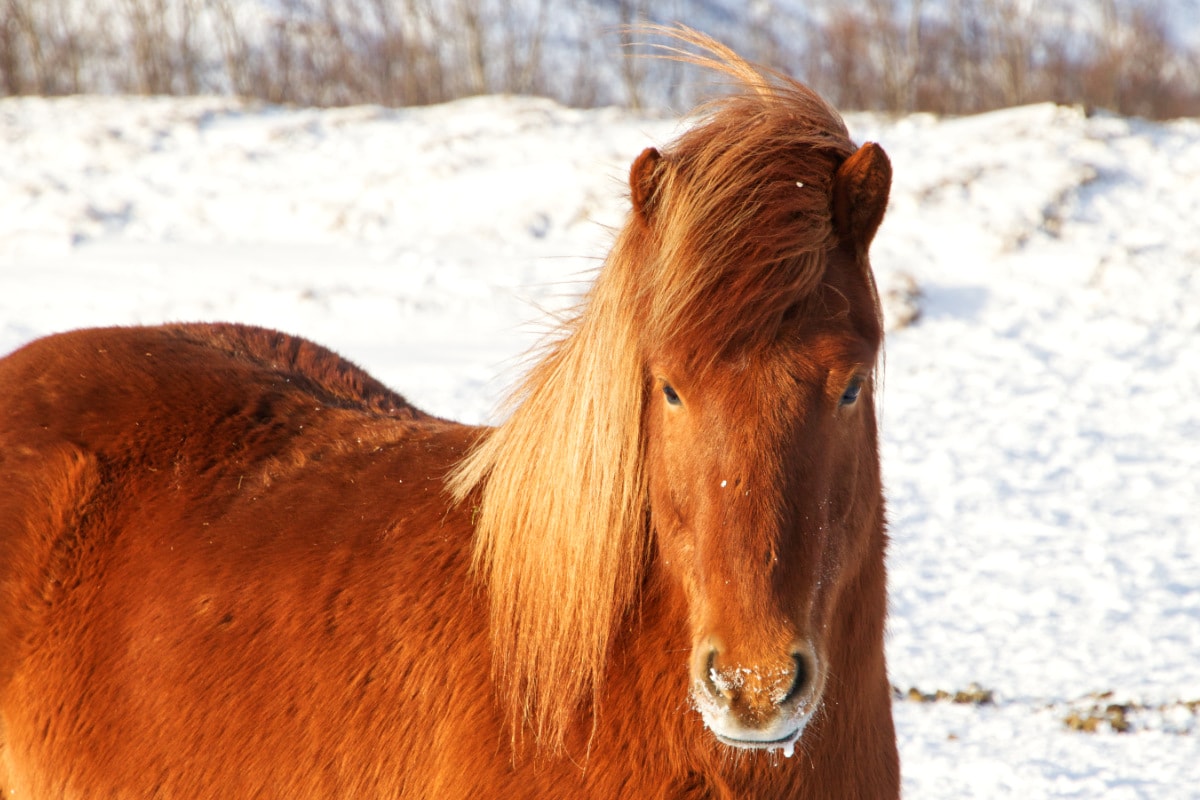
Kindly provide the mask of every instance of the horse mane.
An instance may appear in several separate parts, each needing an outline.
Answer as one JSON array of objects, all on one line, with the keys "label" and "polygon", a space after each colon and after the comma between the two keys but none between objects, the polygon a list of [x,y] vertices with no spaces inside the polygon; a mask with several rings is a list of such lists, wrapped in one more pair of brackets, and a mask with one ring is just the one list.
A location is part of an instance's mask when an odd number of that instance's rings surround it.
[{"label": "horse mane", "polygon": [[754,349],[774,339],[784,312],[804,298],[812,297],[824,274],[824,253],[834,242],[830,200],[835,169],[855,150],[840,115],[812,90],[778,72],[752,66],[723,45],[687,29],[647,26],[648,30],[707,50],[712,56],[698,55],[668,47],[668,57],[722,73],[735,81],[730,93],[701,105],[695,112],[700,122],[675,140],[656,171],[657,184],[649,214],[661,217],[653,227],[658,253],[653,270],[644,270],[640,292],[646,304],[643,329],[648,340],[666,344],[703,341],[714,359],[736,348]]},{"label": "horse mane", "polygon": [[639,595],[650,547],[642,417],[647,387],[646,346],[681,348],[707,360],[774,339],[787,309],[814,293],[824,275],[824,253],[834,240],[830,200],[835,169],[854,150],[840,116],[812,91],[780,74],[754,67],[708,37],[682,27],[650,29],[708,54],[666,48],[668,56],[713,70],[735,81],[732,94],[698,108],[699,123],[668,147],[653,166],[652,191],[641,197],[635,186],[634,208],[588,295],[559,329],[508,403],[509,419],[483,436],[448,478],[454,500],[470,504],[475,527],[474,569],[487,588],[495,674],[517,738],[528,725],[541,746],[560,749],[568,726],[584,700],[598,698],[612,640]]}]

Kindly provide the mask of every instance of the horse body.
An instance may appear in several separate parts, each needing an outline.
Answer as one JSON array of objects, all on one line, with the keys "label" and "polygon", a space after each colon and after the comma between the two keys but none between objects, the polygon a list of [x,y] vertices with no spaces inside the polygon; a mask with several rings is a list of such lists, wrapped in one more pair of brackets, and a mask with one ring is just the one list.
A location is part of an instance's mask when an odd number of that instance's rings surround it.
[{"label": "horse body", "polygon": [[835,115],[799,85],[773,86],[715,43],[687,34],[751,89],[664,153],[648,149],[630,170],[633,212],[590,296],[526,381],[509,422],[491,430],[429,417],[338,356],[304,340],[233,324],[79,331],[38,341],[0,361],[0,786],[7,796],[39,798],[117,796],[509,798],[896,797],[899,777],[883,648],[886,543],[872,392],[882,327],[865,252],[883,213],[891,171],[878,147],[853,148]]},{"label": "horse body", "polygon": [[[79,776],[58,768],[14,783],[25,796],[90,796],[99,787],[155,787],[165,796],[202,795],[206,786],[230,788],[229,796],[314,796],[335,787],[348,796],[370,787],[345,740],[384,746],[409,763],[422,761],[411,731],[444,729],[446,722],[424,725],[448,692],[475,690],[459,712],[493,715],[484,685],[488,673],[482,627],[470,624],[474,598],[463,555],[470,521],[441,501],[440,475],[469,442],[473,430],[420,415],[396,397],[358,408],[321,384],[330,376],[300,372],[312,365],[278,363],[292,341],[255,330],[189,328],[86,331],[36,344],[5,360],[0,383],[24,388],[4,418],[27,426],[25,432],[5,430],[4,478],[56,490],[50,502],[70,508],[68,530],[3,530],[3,541],[36,568],[21,587],[6,573],[4,618],[20,625],[5,641],[4,661],[20,665],[3,694],[11,760],[16,763],[77,765]],[[37,517],[44,492],[5,493],[4,524]],[[455,684],[445,684],[439,652],[474,653],[479,663]],[[72,473],[61,489],[53,484],[68,463]],[[381,775],[374,789],[400,784]],[[72,399],[39,408],[43,397]],[[226,753],[197,763],[196,753]],[[47,707],[72,710],[47,717]],[[396,714],[407,725],[386,724]]]},{"label": "horse body", "polygon": [[[768,768],[723,754],[683,706],[689,683],[672,653],[687,649],[683,599],[664,573],[648,574],[637,634],[617,649],[594,727],[587,718],[570,730],[568,748],[581,763],[510,750],[490,674],[485,603],[470,578],[470,508],[446,507],[441,477],[481,432],[421,414],[396,396],[378,395],[356,407],[333,381],[360,375],[313,345],[259,329],[197,325],[84,331],[39,341],[0,362],[0,385],[18,387],[4,413],[0,539],[5,545],[3,650],[6,787],[17,797],[182,796],[636,797],[771,796],[816,769],[825,737],[790,761],[775,758]],[[323,364],[296,364],[295,349],[329,356]],[[823,757],[842,761],[847,749]]]}]

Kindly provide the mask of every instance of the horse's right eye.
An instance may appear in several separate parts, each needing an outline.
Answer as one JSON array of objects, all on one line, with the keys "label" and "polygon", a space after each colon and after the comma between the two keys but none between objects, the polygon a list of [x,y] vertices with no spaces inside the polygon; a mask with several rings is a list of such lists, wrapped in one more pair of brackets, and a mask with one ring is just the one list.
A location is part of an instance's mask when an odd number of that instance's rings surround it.
[{"label": "horse's right eye", "polygon": [[669,405],[679,406],[682,404],[680,398],[674,389],[668,384],[663,384],[663,392]]},{"label": "horse's right eye", "polygon": [[861,378],[855,378],[845,390],[839,401],[839,406],[844,407],[852,405],[856,402],[862,389],[863,381]]}]

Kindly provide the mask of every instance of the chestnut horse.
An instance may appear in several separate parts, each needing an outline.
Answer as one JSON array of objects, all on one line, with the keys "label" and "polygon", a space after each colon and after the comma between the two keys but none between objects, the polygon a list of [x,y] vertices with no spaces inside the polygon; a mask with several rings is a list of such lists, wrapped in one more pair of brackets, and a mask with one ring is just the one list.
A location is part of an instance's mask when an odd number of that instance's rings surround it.
[{"label": "chestnut horse", "polygon": [[899,772],[884,654],[886,540],[873,392],[883,328],[867,251],[886,207],[891,167],[878,145],[853,146],[838,115],[803,85],[748,65],[713,41],[687,31],[676,35],[709,54],[681,56],[721,70],[741,84],[668,148],[642,152],[630,170],[632,210],[591,290],[516,392],[507,422],[488,430],[431,417],[333,353],[302,339],[242,325],[197,324],[76,331],[35,341],[0,361],[0,780],[4,798],[896,798]]}]

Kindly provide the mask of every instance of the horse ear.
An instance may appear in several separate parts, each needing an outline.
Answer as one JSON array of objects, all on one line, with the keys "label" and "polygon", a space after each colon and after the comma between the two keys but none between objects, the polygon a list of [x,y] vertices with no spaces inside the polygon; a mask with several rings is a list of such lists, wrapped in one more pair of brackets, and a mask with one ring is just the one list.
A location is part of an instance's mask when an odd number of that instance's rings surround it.
[{"label": "horse ear", "polygon": [[836,173],[833,191],[833,211],[834,223],[840,236],[865,248],[870,244],[883,218],[888,202],[892,173],[890,161],[881,147],[874,143],[865,143],[843,163]]},{"label": "horse ear", "polygon": [[662,158],[658,150],[649,146],[634,161],[631,167],[629,178],[633,209],[635,213],[643,223],[648,223],[658,186],[658,166]]}]

